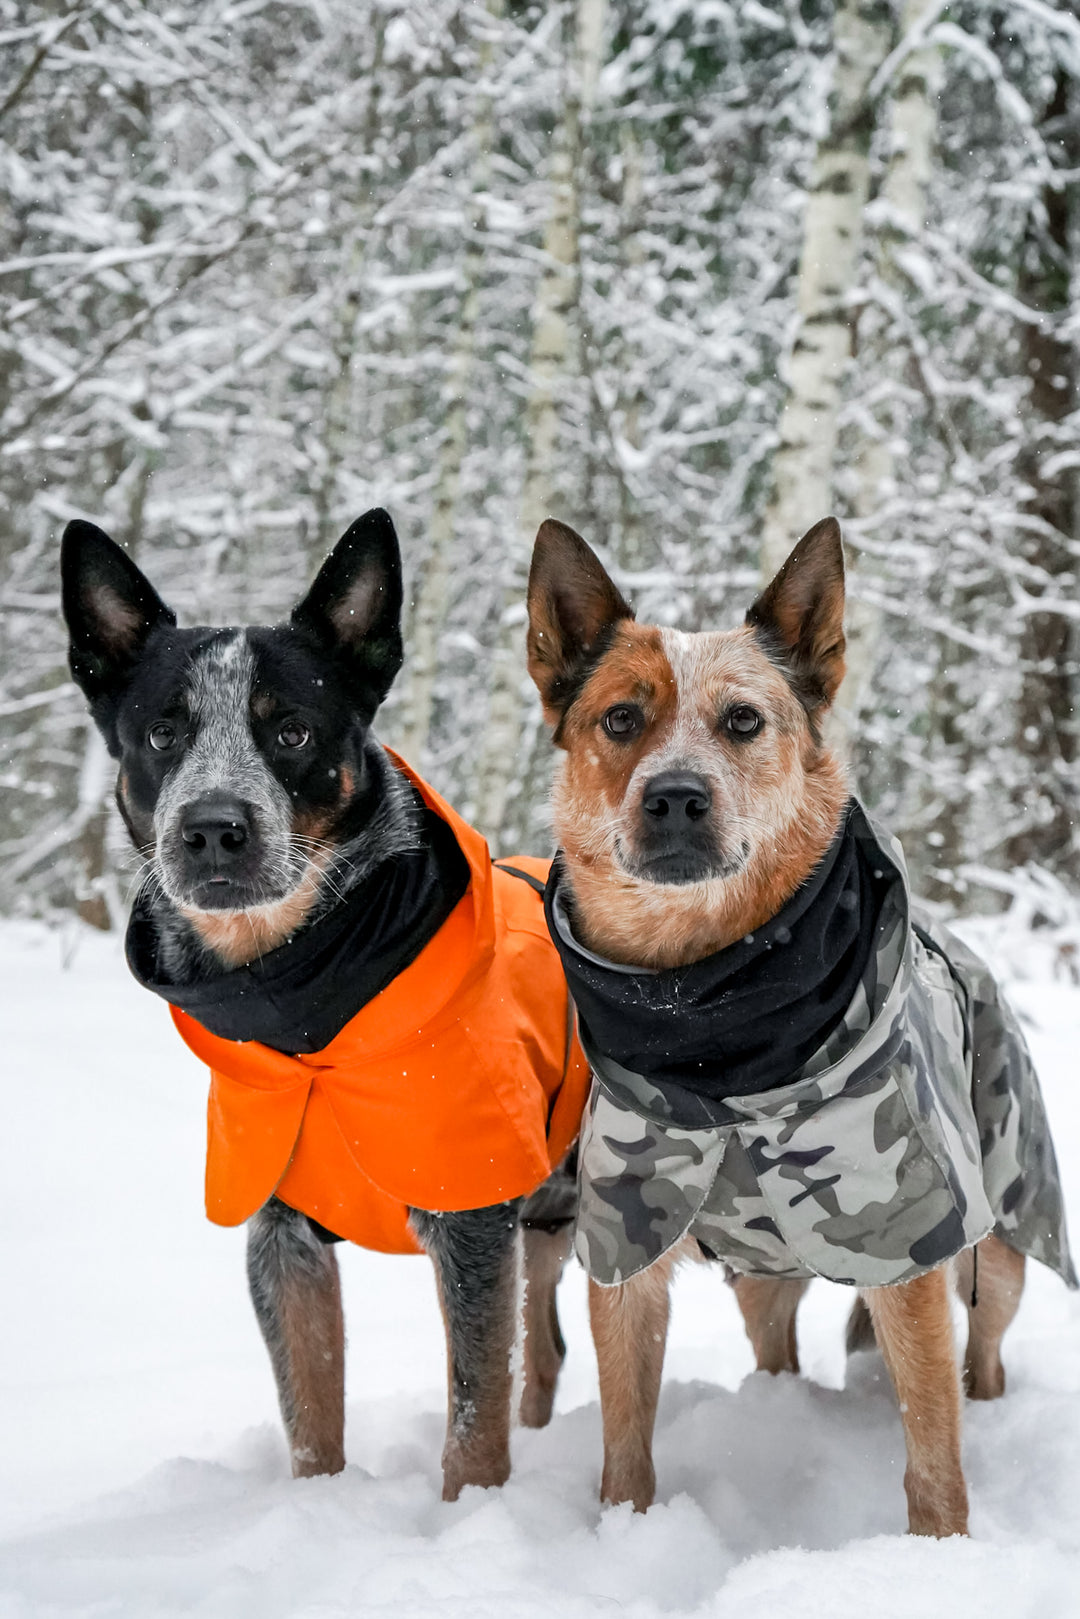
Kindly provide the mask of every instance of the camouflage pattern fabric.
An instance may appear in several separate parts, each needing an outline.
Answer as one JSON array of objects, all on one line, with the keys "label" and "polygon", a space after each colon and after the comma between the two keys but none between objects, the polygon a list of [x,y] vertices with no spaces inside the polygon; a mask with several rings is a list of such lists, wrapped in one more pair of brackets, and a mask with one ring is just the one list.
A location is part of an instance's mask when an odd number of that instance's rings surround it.
[{"label": "camouflage pattern fabric", "polygon": [[994,1231],[1013,1248],[1046,1264],[1075,1288],[1059,1176],[1037,1077],[1019,1026],[983,962],[951,933],[911,908],[902,851],[857,806],[856,835],[870,839],[883,866],[894,871],[870,964],[843,1021],[792,1081],[760,1095],[726,1099],[732,1122],[703,1128],[679,1127],[667,1113],[663,1088],[586,1048],[595,1076],[580,1143],[577,1253],[591,1278],[614,1286],[650,1266],[687,1233],[741,1273],[796,1278],[818,1275],[857,1287],[901,1283],[927,1271]]}]

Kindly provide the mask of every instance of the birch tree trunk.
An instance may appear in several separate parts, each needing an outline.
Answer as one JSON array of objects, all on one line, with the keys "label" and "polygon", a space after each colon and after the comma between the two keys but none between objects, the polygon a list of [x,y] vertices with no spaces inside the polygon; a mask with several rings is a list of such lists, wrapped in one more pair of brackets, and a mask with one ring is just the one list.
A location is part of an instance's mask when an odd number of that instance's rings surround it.
[{"label": "birch tree trunk", "polygon": [[[905,279],[897,263],[897,250],[924,230],[937,134],[937,101],[943,72],[940,49],[926,44],[903,58],[893,89],[890,112],[890,152],[880,200],[886,210],[879,237],[876,272],[887,302],[903,300]],[[856,519],[869,520],[896,495],[896,455],[909,438],[903,398],[905,375],[911,362],[907,348],[894,332],[887,330],[875,358],[875,375],[886,396],[884,418],[875,431],[868,421],[858,456],[853,504]],[[847,671],[837,699],[838,728],[849,751],[856,731],[857,717],[872,680],[881,627],[881,613],[856,597],[849,600],[846,618]],[[936,0],[905,0],[901,14],[902,39],[920,29],[939,9]]]},{"label": "birch tree trunk", "polygon": [[76,873],[76,911],[81,921],[99,930],[109,931],[115,906],[110,906],[107,892],[107,834],[109,815],[107,799],[110,784],[109,755],[104,741],[93,724],[88,724],[82,766],[79,774],[75,824],[78,829],[74,841]]},{"label": "birch tree trunk", "polygon": [[890,49],[893,15],[885,0],[839,0],[834,19],[834,74],[828,109],[828,128],[818,145],[806,210],[797,299],[799,325],[788,369],[788,392],[779,423],[779,443],[774,460],[774,492],[765,516],[762,546],[763,572],[771,577],[803,531],[833,507],[833,472],[842,379],[852,351],[847,299],[855,281],[863,232],[863,214],[869,190],[869,148],[875,122],[869,86]]},{"label": "birch tree trunk", "polygon": [[[937,128],[937,102],[943,73],[939,48],[927,44],[904,58],[891,100],[889,160],[880,195],[886,214],[880,233],[876,269],[884,289],[901,297],[905,281],[896,261],[896,250],[925,229],[928,192],[933,170]],[[896,406],[892,402],[882,432],[864,440],[857,470],[858,483],[855,500],[858,517],[869,516],[895,492],[895,449],[906,440],[906,422],[895,420]],[[901,387],[908,360],[904,346],[887,338],[876,362],[889,382]],[[906,0],[902,13],[902,31],[905,36],[922,25],[925,18],[939,9],[935,0]]]},{"label": "birch tree trunk", "polygon": [[606,15],[606,0],[576,0],[575,25],[563,119],[556,134],[550,172],[551,204],[543,242],[546,263],[535,304],[530,368],[531,389],[526,412],[527,462],[518,533],[511,545],[496,649],[493,661],[487,725],[476,784],[474,815],[478,824],[496,849],[507,820],[508,802],[518,769],[524,680],[524,581],[532,542],[540,522],[550,513],[559,445],[560,391],[575,370],[577,334],[574,329],[580,274],[578,243],[583,136],[595,94]]},{"label": "birch tree trunk", "polygon": [[[405,756],[423,768],[431,724],[439,662],[440,638],[449,605],[450,575],[462,468],[467,444],[467,406],[475,359],[477,317],[484,253],[480,237],[486,226],[494,111],[489,93],[479,98],[472,135],[473,155],[471,197],[467,222],[467,245],[462,267],[462,298],[457,327],[457,338],[446,377],[442,400],[443,433],[427,553],[415,595],[408,645],[409,673],[400,732],[400,747]],[[484,33],[478,54],[478,75],[482,80],[490,71],[495,51],[491,31]],[[494,23],[503,17],[503,0],[488,0],[486,11]]]},{"label": "birch tree trunk", "polygon": [[[643,206],[643,180],[640,142],[634,124],[628,120],[620,128],[620,144],[623,170],[621,208],[625,244],[624,257],[627,280],[632,297],[641,299],[644,256],[641,238]],[[633,452],[641,449],[641,418],[644,402],[642,369],[633,352],[633,333],[624,332],[623,393],[619,415],[622,438]],[[643,570],[647,564],[640,512],[623,469],[620,478],[620,560],[629,572]]]},{"label": "birch tree trunk", "polygon": [[[322,440],[323,462],[313,493],[314,520],[310,549],[310,566],[317,567],[339,536],[342,515],[337,508],[339,474],[346,454],[352,448],[353,392],[353,364],[356,348],[356,333],[362,310],[362,291],[365,260],[377,204],[377,186],[374,174],[368,172],[357,199],[355,219],[343,257],[346,267],[344,291],[333,324],[332,347],[335,364],[325,400]],[[386,11],[376,9],[368,96],[361,136],[364,149],[370,153],[375,142],[380,110],[381,71],[385,47]]]}]

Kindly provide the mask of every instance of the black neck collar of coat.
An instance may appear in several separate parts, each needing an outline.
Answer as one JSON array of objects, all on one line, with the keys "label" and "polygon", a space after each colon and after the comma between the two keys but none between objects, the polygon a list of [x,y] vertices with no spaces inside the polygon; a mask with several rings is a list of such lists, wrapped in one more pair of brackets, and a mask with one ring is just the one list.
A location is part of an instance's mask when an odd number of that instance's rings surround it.
[{"label": "black neck collar of coat", "polygon": [[840,1022],[851,1003],[873,954],[883,903],[898,873],[881,849],[858,802],[850,800],[824,859],[775,917],[754,934],[688,966],[656,971],[611,963],[582,947],[573,934],[574,900],[560,855],[554,861],[544,900],[549,929],[561,957],[578,1013],[584,1046],[661,1089],[673,1122],[691,1125],[731,1121],[725,1099],[760,1094],[794,1079]]},{"label": "black neck collar of coat", "polygon": [[177,984],[163,970],[153,907],[145,890],[135,902],[126,937],[127,962],[138,982],[190,1015],[212,1034],[236,1041],[255,1040],[287,1054],[310,1054],[322,1050],[366,1004],[412,963],[450,915],[468,888],[470,868],[448,824],[426,806],[422,807],[422,846],[395,854],[374,869],[327,912],[283,944],[248,965]]}]

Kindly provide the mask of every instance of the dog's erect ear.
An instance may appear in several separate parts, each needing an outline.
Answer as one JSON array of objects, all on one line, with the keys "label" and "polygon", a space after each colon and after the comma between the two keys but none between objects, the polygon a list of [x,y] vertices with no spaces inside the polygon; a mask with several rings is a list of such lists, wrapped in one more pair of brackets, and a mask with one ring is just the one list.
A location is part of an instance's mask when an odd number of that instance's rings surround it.
[{"label": "dog's erect ear", "polygon": [[122,549],[94,524],[78,519],[67,525],[61,543],[62,605],[70,636],[69,663],[76,681],[92,704],[116,697],[126,683],[152,630],[161,625],[175,625],[175,615],[162,601],[150,583]]},{"label": "dog's erect ear", "polygon": [[372,713],[385,696],[401,666],[403,655],[401,632],[402,586],[400,551],[393,523],[386,511],[374,508],[354,522],[329,555],[305,598],[295,608],[290,616],[295,627],[314,633],[323,645],[340,657],[349,672],[351,684],[363,692],[363,704]]},{"label": "dog's erect ear", "polygon": [[745,621],[757,632],[766,651],[781,662],[804,706],[811,713],[831,703],[844,675],[844,563],[840,527],[834,516],[817,522],[796,545],[782,567],[748,611]]},{"label": "dog's erect ear", "polygon": [[548,721],[556,725],[576,695],[586,674],[608,645],[614,625],[635,615],[587,543],[571,527],[549,518],[541,524],[535,541],[528,586],[528,613],[527,656],[529,672],[540,693]]}]

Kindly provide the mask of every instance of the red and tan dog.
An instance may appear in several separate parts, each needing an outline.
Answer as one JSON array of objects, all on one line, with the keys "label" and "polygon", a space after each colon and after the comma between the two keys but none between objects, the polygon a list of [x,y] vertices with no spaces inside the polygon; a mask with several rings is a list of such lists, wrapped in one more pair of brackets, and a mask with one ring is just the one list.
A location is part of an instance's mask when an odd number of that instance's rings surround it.
[{"label": "red and tan dog", "polygon": [[[587,961],[665,971],[698,962],[752,937],[781,910],[819,867],[838,834],[851,794],[845,770],[820,729],[844,674],[844,575],[839,527],[829,518],[811,529],[735,631],[697,634],[641,625],[586,543],[569,527],[547,520],[538,533],[529,585],[528,665],[564,756],[554,798],[555,827],[575,939]],[[967,1532],[967,1496],[960,1455],[961,1387],[950,1314],[951,1285],[958,1272],[971,1283],[971,1248],[900,1285],[861,1288],[857,1312],[869,1337],[868,1313],[899,1397],[908,1455],[906,1484],[911,1531],[938,1536]],[[616,1285],[598,1286],[579,1237],[579,1251],[590,1269],[590,1306],[599,1362],[605,1443],[603,1498],[647,1509],[656,1488],[651,1447],[667,1325],[669,1277],[687,1237]],[[979,1309],[972,1312],[966,1375],[972,1392],[986,1396],[1002,1392],[999,1342],[1019,1303],[1024,1258],[992,1235],[979,1244]],[[760,1368],[797,1370],[794,1312],[807,1280],[742,1274],[734,1284]]]}]

